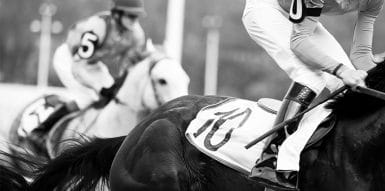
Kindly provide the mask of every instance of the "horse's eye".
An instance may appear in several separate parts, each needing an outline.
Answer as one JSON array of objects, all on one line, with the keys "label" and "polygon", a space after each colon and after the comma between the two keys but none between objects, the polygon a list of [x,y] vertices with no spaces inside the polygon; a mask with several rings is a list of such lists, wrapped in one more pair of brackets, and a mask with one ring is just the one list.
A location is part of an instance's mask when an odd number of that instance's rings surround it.
[{"label": "horse's eye", "polygon": [[167,85],[167,81],[164,79],[159,79],[158,82],[160,85]]}]

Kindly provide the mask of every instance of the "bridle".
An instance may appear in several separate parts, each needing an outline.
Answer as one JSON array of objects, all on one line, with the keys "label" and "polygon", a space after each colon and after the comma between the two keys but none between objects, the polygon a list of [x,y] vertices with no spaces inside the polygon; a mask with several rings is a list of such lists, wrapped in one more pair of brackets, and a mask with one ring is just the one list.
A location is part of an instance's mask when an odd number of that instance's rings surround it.
[{"label": "bridle", "polygon": [[[165,59],[168,59],[168,57],[162,54],[158,53],[151,53],[142,55],[146,55],[136,62],[139,64],[146,59],[150,60],[149,66],[147,74],[152,87],[152,89],[154,96],[155,101],[157,105],[155,106],[159,107],[162,103],[161,97],[158,89],[156,85],[156,80],[152,78],[152,72],[156,65],[161,61]],[[108,88],[110,92],[108,97],[109,100],[113,100],[114,101],[118,104],[127,106],[128,104],[123,102],[116,96],[121,87],[129,74],[127,67],[122,74],[117,78],[116,78],[115,82],[112,87]],[[141,104],[143,108],[146,108],[150,110],[146,105],[142,94]],[[144,95],[144,90],[143,93]]]},{"label": "bridle", "polygon": [[[152,72],[155,67],[159,62],[168,58],[168,57],[162,54],[154,53],[153,53],[148,56],[150,60],[148,72],[148,76],[150,80],[151,85],[154,96],[155,101],[157,105],[155,106],[160,107],[158,106],[162,105],[162,102],[159,91],[156,85],[156,80],[152,78]],[[143,99],[142,98],[142,103],[141,103],[143,107],[147,107],[146,106]]]}]

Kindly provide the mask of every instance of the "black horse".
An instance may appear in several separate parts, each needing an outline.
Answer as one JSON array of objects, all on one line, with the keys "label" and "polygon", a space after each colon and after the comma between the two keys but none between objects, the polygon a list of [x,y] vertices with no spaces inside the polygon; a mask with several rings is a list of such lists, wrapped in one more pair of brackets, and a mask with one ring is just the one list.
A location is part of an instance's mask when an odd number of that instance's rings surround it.
[{"label": "black horse", "polygon": [[26,180],[21,176],[15,173],[8,167],[8,168],[5,166],[0,166],[0,190],[15,191],[24,191],[28,190],[28,184]]},{"label": "black horse", "polygon": [[[190,122],[201,108],[225,99],[224,97],[202,96],[185,96],[167,103],[154,112],[138,125],[128,136],[109,139],[96,139],[86,144],[70,149],[42,168],[39,175],[30,186],[31,190],[51,190],[66,187],[69,182],[73,183],[70,187],[76,190],[87,190],[95,187],[100,179],[108,180],[113,191],[131,190],[136,191],[156,190],[195,191],[219,191],[246,190],[255,191],[263,189],[245,175],[227,167],[201,153],[186,140],[184,133]],[[299,175],[299,186],[301,190],[308,191],[385,191],[385,134],[385,101],[349,90],[330,105],[337,120],[334,129],[317,146],[304,150],[301,156],[301,171]],[[383,62],[369,72],[366,82],[368,87],[385,92],[385,66]]]}]

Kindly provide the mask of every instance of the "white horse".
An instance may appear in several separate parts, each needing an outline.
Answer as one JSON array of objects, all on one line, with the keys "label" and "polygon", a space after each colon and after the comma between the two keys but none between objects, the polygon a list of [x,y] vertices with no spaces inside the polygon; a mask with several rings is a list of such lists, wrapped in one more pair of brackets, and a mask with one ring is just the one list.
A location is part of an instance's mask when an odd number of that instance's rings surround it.
[{"label": "white horse", "polygon": [[84,110],[69,115],[65,117],[57,123],[48,134],[46,144],[48,151],[49,157],[55,157],[65,144],[58,144],[64,140],[76,138],[80,136],[93,137],[110,137],[123,136],[127,135],[136,124],[144,117],[152,111],[164,103],[178,97],[188,94],[189,77],[183,69],[180,63],[168,57],[163,53],[156,49],[151,43],[147,43],[147,53],[143,60],[131,67],[126,69],[127,75],[124,77],[123,82],[114,99],[102,108],[98,108],[90,107]]},{"label": "white horse", "polygon": [[[128,70],[128,74],[116,95],[115,99],[102,109],[96,109],[92,108],[88,110],[79,112],[67,117],[56,125],[49,135],[50,139],[47,143],[49,152],[51,157],[55,156],[55,147],[57,147],[58,140],[63,140],[81,135],[85,135],[88,137],[114,137],[127,135],[141,120],[145,116],[164,103],[178,97],[188,94],[188,86],[190,79],[179,63],[156,50],[150,42],[147,46],[149,53],[144,59]],[[59,129],[66,129],[63,134]]]}]

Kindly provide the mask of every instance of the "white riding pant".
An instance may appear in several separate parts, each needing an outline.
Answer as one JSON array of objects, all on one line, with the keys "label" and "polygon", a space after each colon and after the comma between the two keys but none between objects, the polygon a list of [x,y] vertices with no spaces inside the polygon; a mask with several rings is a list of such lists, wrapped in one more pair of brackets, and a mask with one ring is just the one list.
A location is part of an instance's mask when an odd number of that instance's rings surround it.
[{"label": "white riding pant", "polygon": [[[112,77],[109,73],[105,65],[101,63],[97,63],[89,66],[85,63],[74,63],[72,56],[69,49],[68,45],[64,43],[56,49],[53,58],[53,65],[56,72],[59,78],[64,85],[74,95],[73,97],[81,110],[86,107],[90,104],[99,99],[98,91],[100,91],[101,87],[110,87],[114,82]],[[73,77],[75,72],[77,74],[77,78]],[[76,68],[72,65],[77,64]],[[77,71],[72,71],[75,69]]]},{"label": "white riding pant", "polygon": [[[301,61],[293,52],[290,47],[290,41],[293,24],[288,18],[288,13],[282,9],[277,0],[246,0],[246,4],[243,15],[243,23],[248,33],[253,40],[263,48],[288,75],[292,80],[310,88],[319,95],[325,87],[332,92],[336,90],[343,85],[342,81],[333,75],[311,67]],[[277,166],[277,170],[299,170],[299,158],[300,154],[314,130],[315,129],[297,129],[296,134],[301,135],[302,138],[297,140],[297,136],[289,136],[281,146],[278,156]],[[340,45],[330,33],[319,23],[311,38],[326,52],[337,60],[349,67],[354,68],[349,58]],[[301,134],[304,133],[303,137]]]}]

